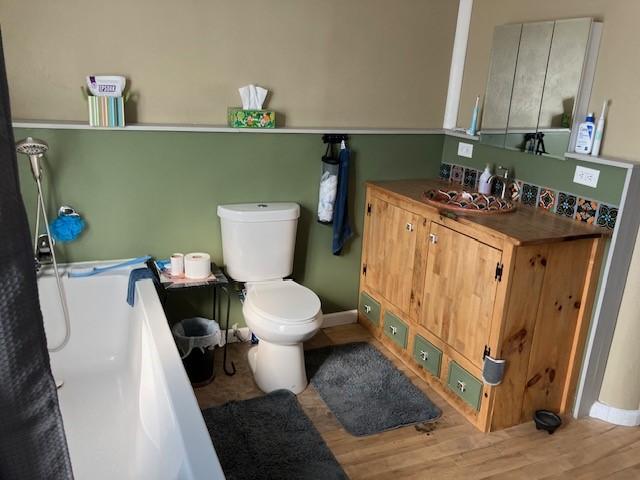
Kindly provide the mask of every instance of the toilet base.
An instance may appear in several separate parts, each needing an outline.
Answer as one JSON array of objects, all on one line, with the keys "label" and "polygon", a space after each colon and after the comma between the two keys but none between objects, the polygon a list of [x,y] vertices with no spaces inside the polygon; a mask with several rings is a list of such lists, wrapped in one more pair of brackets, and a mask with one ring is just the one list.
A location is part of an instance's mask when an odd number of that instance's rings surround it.
[{"label": "toilet base", "polygon": [[303,344],[287,345],[277,345],[260,339],[259,344],[251,348],[248,353],[248,361],[255,380],[259,388],[266,393],[280,389],[286,389],[297,395],[305,390],[308,383],[304,361]]}]

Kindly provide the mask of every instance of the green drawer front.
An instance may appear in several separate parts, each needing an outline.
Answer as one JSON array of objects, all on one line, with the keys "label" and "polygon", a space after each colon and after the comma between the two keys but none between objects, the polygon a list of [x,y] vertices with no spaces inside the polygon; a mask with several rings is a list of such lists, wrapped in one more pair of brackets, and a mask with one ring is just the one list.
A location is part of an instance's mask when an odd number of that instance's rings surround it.
[{"label": "green drawer front", "polygon": [[385,335],[392,340],[402,348],[406,348],[407,345],[408,331],[407,325],[396,316],[389,312],[385,312],[384,317],[384,331]]},{"label": "green drawer front", "polygon": [[482,382],[477,379],[463,368],[458,365],[455,361],[451,361],[449,366],[448,379],[448,386],[452,391],[476,410],[480,410],[480,406],[482,391]]},{"label": "green drawer front", "polygon": [[439,376],[441,366],[442,352],[437,348],[421,336],[416,334],[414,345],[413,357],[415,361],[425,369],[435,376]]},{"label": "green drawer front", "polygon": [[377,326],[379,324],[380,314],[380,304],[371,297],[365,292],[361,292],[360,296],[359,307],[359,312],[365,316],[371,323]]}]

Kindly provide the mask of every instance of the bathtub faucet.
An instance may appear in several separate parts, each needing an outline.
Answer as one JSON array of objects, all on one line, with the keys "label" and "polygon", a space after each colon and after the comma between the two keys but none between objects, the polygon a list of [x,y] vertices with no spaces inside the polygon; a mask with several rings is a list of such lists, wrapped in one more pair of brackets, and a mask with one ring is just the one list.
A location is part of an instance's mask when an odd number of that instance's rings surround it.
[{"label": "bathtub faucet", "polygon": [[52,241],[47,234],[43,234],[38,236],[37,241],[37,245],[35,249],[35,269],[38,273],[43,265],[48,265],[53,263],[52,246]]}]

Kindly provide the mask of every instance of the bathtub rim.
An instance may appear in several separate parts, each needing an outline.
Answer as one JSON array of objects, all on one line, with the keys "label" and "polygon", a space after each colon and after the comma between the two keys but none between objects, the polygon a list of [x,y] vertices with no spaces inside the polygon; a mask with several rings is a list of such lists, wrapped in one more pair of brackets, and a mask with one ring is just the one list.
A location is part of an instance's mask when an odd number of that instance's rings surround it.
[{"label": "bathtub rim", "polygon": [[185,453],[188,459],[191,474],[193,479],[208,478],[225,478],[217,454],[213,445],[203,418],[193,390],[170,332],[169,324],[157,294],[156,288],[151,278],[136,282],[136,302],[141,302],[143,312],[161,361],[161,371],[164,376],[169,393],[169,400],[181,433]]}]

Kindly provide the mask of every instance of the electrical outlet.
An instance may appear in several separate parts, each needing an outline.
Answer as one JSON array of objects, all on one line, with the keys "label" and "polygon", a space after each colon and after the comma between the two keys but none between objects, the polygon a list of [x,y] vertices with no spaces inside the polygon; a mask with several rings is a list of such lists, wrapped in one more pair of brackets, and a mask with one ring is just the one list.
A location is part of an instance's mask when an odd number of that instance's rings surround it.
[{"label": "electrical outlet", "polygon": [[595,188],[597,187],[600,171],[598,170],[580,166],[576,166],[573,182],[579,184]]},{"label": "electrical outlet", "polygon": [[462,142],[459,142],[458,147],[458,156],[466,157],[468,158],[472,158],[473,154],[473,144],[466,143]]}]

